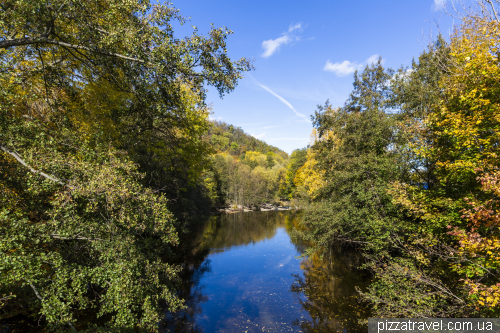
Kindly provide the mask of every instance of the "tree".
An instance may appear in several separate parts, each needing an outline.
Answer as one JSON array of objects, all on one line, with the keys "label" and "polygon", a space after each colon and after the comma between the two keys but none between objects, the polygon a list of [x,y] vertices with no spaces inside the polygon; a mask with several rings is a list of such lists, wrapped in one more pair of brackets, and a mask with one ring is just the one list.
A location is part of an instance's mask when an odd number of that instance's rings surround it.
[{"label": "tree", "polygon": [[[451,240],[443,220],[431,220],[434,211],[456,209],[455,203],[450,200],[440,200],[434,195],[442,191],[436,172],[437,159],[433,156],[419,153],[419,149],[433,143],[434,138],[432,132],[427,125],[427,120],[436,110],[436,102],[444,98],[444,91],[440,83],[447,70],[449,46],[439,35],[437,40],[413,62],[411,68],[401,68],[391,81],[391,108],[398,111],[396,129],[402,141],[395,147],[408,172],[405,178],[395,179],[389,185],[387,192],[401,212],[397,236],[397,243],[391,256],[380,258],[381,263],[371,266],[377,279],[370,287],[368,292],[362,294],[365,299],[371,301],[378,316],[427,317],[449,317],[471,315],[464,308],[461,292],[452,273],[447,264],[439,254],[444,254]],[[419,203],[425,203],[426,209]]]},{"label": "tree", "polygon": [[290,157],[286,167],[287,171],[285,179],[285,183],[281,187],[280,192],[282,196],[286,196],[290,199],[294,196],[296,187],[294,181],[296,174],[297,170],[302,166],[303,166],[306,161],[307,148],[297,149],[293,151]]},{"label": "tree", "polygon": [[[405,207],[413,221],[407,225],[405,252],[414,259],[396,263],[378,272],[381,278],[377,286],[372,289],[371,300],[381,305],[379,314],[404,317],[427,316],[498,316],[500,297],[498,275],[499,264],[498,251],[499,246],[498,215],[498,161],[497,154],[499,140],[498,101],[498,23],[493,2],[478,1],[480,12],[467,11],[447,46],[441,38],[422,55],[406,83],[400,84],[399,97],[408,121],[418,125],[418,131],[406,131],[414,137],[409,150],[415,165],[412,182],[393,184],[394,201]],[[416,303],[415,294],[425,296]],[[396,310],[396,304],[408,304]],[[411,93],[420,90],[420,96]],[[393,287],[406,284],[404,288]]]},{"label": "tree", "polygon": [[454,292],[462,301],[461,310],[485,316],[498,315],[500,296],[497,277],[500,263],[497,253],[499,240],[498,219],[495,212],[498,208],[498,192],[496,188],[498,179],[498,145],[500,141],[498,82],[500,75],[497,58],[500,26],[494,14],[484,10],[492,4],[480,1],[480,13],[468,12],[452,37],[449,48],[449,55],[446,59],[446,71],[439,81],[442,92],[441,98],[435,100],[433,111],[424,119],[425,129],[422,133],[424,145],[413,150],[419,157],[434,161],[435,166],[431,172],[434,181],[429,190],[425,191],[415,186],[400,186],[396,198],[410,210],[415,218],[422,221],[422,233],[419,238],[425,238],[430,254],[444,263],[449,275],[453,275]]},{"label": "tree", "polygon": [[387,190],[391,182],[397,179],[404,179],[405,171],[404,164],[394,147],[399,145],[394,116],[389,113],[390,87],[387,83],[393,75],[392,71],[383,68],[380,61],[365,68],[361,74],[354,73],[354,88],[345,106],[339,109],[332,108],[330,104],[318,108],[314,117],[314,124],[318,131],[319,138],[312,147],[316,156],[317,170],[321,173],[324,183],[316,197],[315,202],[305,215],[304,222],[306,229],[303,235],[315,244],[314,249],[319,250],[327,249],[335,242],[342,242],[357,245],[365,252],[388,253],[397,235],[399,216],[398,207],[393,204]]},{"label": "tree", "polygon": [[212,28],[207,37],[199,35],[196,28],[192,36],[181,40],[175,38],[172,23],[185,21],[174,7],[137,0],[53,1],[7,0],[0,3],[0,84],[2,88],[0,95],[0,186],[2,193],[0,212],[0,294],[10,295],[2,299],[2,311],[8,316],[23,308],[43,316],[51,330],[74,327],[78,316],[84,313],[87,318],[101,317],[108,328],[125,331],[156,329],[164,302],[173,311],[182,305],[175,293],[177,268],[172,263],[184,215],[173,216],[169,199],[199,181],[209,146],[202,138],[208,127],[208,110],[204,103],[206,83],[215,86],[221,95],[232,90],[244,71],[252,68],[246,58],[233,63],[227,56],[225,40],[231,32],[225,28]]},{"label": "tree", "polygon": [[272,154],[273,153],[268,153],[266,157],[266,167],[268,168],[272,168],[276,163],[276,162],[273,157]]},{"label": "tree", "polygon": [[294,183],[297,187],[297,192],[301,197],[306,198],[314,199],[319,191],[325,184],[323,177],[323,172],[317,168],[318,161],[316,159],[313,149],[309,148],[306,156],[307,160],[302,167],[300,167],[297,171],[294,179]]}]

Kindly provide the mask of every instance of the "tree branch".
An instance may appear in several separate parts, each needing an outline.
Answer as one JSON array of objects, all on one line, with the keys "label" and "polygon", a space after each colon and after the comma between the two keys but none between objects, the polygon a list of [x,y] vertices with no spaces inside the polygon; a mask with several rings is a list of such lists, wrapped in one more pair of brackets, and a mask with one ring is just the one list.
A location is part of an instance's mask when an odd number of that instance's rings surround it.
[{"label": "tree branch", "polygon": [[32,283],[31,285],[30,283],[30,286],[33,290],[36,296],[39,300],[43,302],[43,298],[40,295],[37,290]]},{"label": "tree branch", "polygon": [[50,234],[49,236],[52,238],[56,239],[67,240],[87,240],[92,241],[96,240],[103,241],[103,239],[97,238],[89,238],[80,236],[66,237],[62,236],[58,234]]},{"label": "tree branch", "polygon": [[49,175],[41,171],[36,170],[34,169],[25,162],[17,153],[13,152],[12,152],[2,145],[0,143],[0,149],[2,150],[6,153],[12,156],[20,163],[27,168],[32,172],[36,174],[39,174],[46,178],[51,180],[61,185],[66,186],[64,182],[57,178]]},{"label": "tree branch", "polygon": [[136,58],[130,57],[116,53],[107,52],[99,50],[92,49],[88,47],[72,44],[51,39],[41,36],[36,38],[31,37],[14,39],[7,39],[0,42],[0,48],[3,49],[15,46],[19,46],[35,44],[41,43],[44,44],[50,44],[62,46],[75,49],[88,51],[94,53],[110,56],[141,63],[145,63],[145,61]]},{"label": "tree branch", "polygon": [[497,22],[500,22],[495,9],[493,2],[490,0],[486,0],[490,5],[492,8],[492,10],[494,14],[495,18]]},{"label": "tree branch", "polygon": [[[34,285],[30,283],[30,286],[33,290],[37,298],[43,303],[44,301],[42,297],[40,295],[37,290],[34,286]],[[73,331],[73,332],[77,332],[73,325],[72,324],[68,322],[67,324],[70,326]],[[50,304],[49,307],[50,308],[51,308]]]}]

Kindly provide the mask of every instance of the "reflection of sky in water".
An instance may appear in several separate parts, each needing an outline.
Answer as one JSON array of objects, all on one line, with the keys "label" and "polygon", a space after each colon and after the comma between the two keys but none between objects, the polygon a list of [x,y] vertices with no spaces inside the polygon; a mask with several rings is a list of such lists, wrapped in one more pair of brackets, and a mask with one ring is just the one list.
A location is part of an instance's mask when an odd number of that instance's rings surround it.
[{"label": "reflection of sky in water", "polygon": [[296,278],[292,275],[301,272],[300,265],[300,260],[294,257],[301,255],[292,243],[284,227],[276,229],[275,237],[244,246],[237,246],[223,252],[211,253],[208,258],[210,260],[211,272],[203,276],[200,283],[208,300],[201,305],[202,313],[197,319],[198,324],[203,327],[205,332],[234,332],[281,331],[301,331],[298,327],[292,325],[293,320],[309,318],[307,312],[303,310],[297,300],[297,296],[290,292],[290,287]]},{"label": "reflection of sky in water", "polygon": [[356,300],[355,286],[364,286],[362,275],[350,268],[359,266],[359,257],[354,254],[331,251],[326,261],[315,255],[309,260],[296,259],[304,248],[300,241],[290,238],[289,234],[298,224],[298,214],[291,212],[253,212],[214,217],[197,230],[198,234],[191,237],[192,244],[188,244],[192,256],[183,273],[183,285],[178,294],[186,300],[189,309],[174,314],[168,313],[160,331],[165,332],[295,332],[343,332],[346,327],[350,333],[366,331],[366,327],[359,326],[358,321],[368,317],[368,313]]}]

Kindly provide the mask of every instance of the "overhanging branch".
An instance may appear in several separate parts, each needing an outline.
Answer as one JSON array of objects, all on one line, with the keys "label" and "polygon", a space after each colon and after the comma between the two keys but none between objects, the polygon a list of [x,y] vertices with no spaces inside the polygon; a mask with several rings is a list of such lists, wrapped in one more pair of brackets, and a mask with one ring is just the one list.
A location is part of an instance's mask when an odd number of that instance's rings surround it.
[{"label": "overhanging branch", "polygon": [[[43,303],[44,301],[43,299],[35,287],[31,282],[29,285],[31,285],[30,286],[34,292],[37,298]],[[77,332],[73,325],[70,322],[66,323],[69,325],[73,332]],[[52,306],[48,305],[49,308],[52,308],[50,307]]]},{"label": "overhanging branch", "polygon": [[0,149],[4,151],[6,153],[12,156],[20,163],[27,168],[32,172],[40,175],[57,183],[61,185],[66,186],[64,182],[57,178],[53,176],[51,176],[41,171],[36,170],[30,166],[16,153],[9,150],[4,146],[0,144]]},{"label": "overhanging branch", "polygon": [[48,44],[57,45],[80,50],[83,50],[103,55],[110,56],[132,61],[142,63],[146,63],[143,60],[136,58],[126,56],[121,54],[102,51],[79,45],[72,44],[55,40],[40,36],[33,38],[31,37],[14,39],[6,39],[0,42],[0,48],[4,49],[15,46],[21,46],[35,44]]}]

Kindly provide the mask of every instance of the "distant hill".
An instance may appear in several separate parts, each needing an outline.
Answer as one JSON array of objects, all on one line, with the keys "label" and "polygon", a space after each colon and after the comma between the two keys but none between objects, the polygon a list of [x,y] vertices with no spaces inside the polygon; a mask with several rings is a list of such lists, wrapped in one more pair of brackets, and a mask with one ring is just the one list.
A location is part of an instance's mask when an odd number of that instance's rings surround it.
[{"label": "distant hill", "polygon": [[239,156],[243,155],[248,151],[256,151],[265,154],[269,152],[272,152],[280,156],[284,159],[288,159],[288,154],[276,147],[270,145],[244,132],[240,127],[235,127],[224,122],[213,120],[215,121],[211,121],[213,125],[208,134],[208,138],[217,152],[225,152],[235,156]]}]

